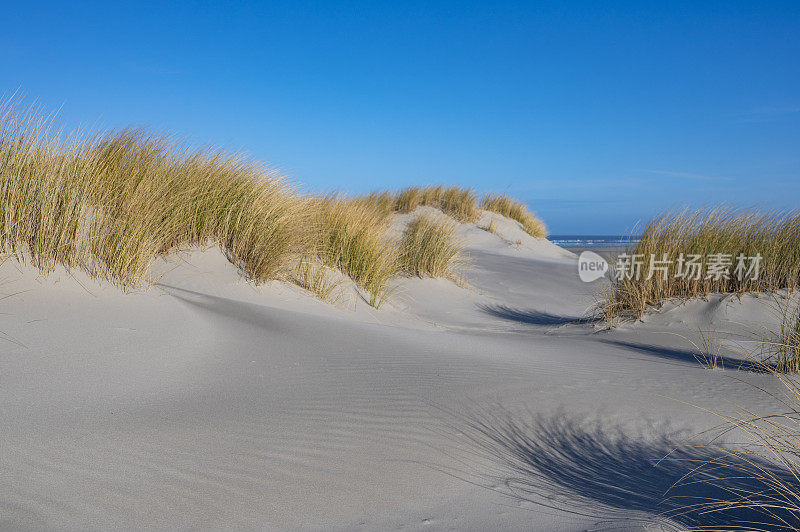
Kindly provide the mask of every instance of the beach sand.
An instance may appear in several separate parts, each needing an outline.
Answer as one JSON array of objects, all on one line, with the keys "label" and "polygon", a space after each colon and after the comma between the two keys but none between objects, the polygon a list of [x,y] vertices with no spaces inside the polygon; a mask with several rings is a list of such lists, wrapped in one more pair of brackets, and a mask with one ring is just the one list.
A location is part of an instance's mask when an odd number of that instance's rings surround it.
[{"label": "beach sand", "polygon": [[[667,519],[660,515],[681,503],[664,499],[664,492],[693,466],[676,461],[653,465],[683,439],[718,423],[718,418],[686,403],[712,408],[735,401],[757,412],[771,408],[771,399],[747,383],[775,390],[775,378],[728,369],[709,371],[697,363],[687,338],[696,339],[698,326],[736,332],[743,319],[756,324],[770,320],[765,298],[720,296],[666,307],[611,331],[589,318],[604,281],[586,284],[578,279],[575,254],[524,234],[516,222],[500,219],[498,236],[478,228],[482,222],[458,226],[470,262],[467,287],[443,280],[402,278],[392,300],[378,311],[368,306],[353,287],[346,284],[339,305],[326,304],[288,283],[247,284],[217,248],[183,250],[159,261],[153,272],[154,285],[127,293],[63,269],[43,278],[33,268],[10,258],[0,268],[4,298],[0,330],[7,336],[0,349],[1,462],[0,528],[9,530],[143,528],[384,530],[388,529],[669,530],[696,524],[681,516]],[[394,222],[398,232],[410,217],[401,215]],[[699,524],[714,525],[718,517],[710,514]]]},{"label": "beach sand", "polygon": [[607,260],[613,263],[619,254],[629,251],[628,247],[622,246],[586,246],[582,247],[565,247],[563,248],[579,256],[584,251],[591,251],[598,254]]}]

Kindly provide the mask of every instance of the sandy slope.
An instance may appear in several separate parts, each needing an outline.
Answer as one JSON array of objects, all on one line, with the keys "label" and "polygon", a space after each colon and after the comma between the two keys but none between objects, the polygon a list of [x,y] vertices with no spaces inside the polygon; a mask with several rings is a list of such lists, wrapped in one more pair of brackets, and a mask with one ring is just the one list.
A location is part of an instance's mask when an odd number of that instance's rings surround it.
[{"label": "sandy slope", "polygon": [[[130,295],[63,271],[42,279],[30,268],[8,260],[0,273],[6,294],[0,329],[16,341],[0,344],[0,461],[0,529],[210,528],[407,529],[517,529],[554,530],[671,528],[696,523],[655,517],[673,503],[661,503],[665,489],[687,469],[682,464],[651,465],[681,438],[712,425],[713,417],[674,399],[714,407],[732,398],[755,409],[768,407],[767,398],[730,375],[772,388],[775,384],[765,376],[701,369],[693,359],[689,344],[671,332],[691,336],[698,325],[735,329],[742,318],[765,319],[762,301],[725,299],[673,308],[608,333],[590,323],[570,323],[586,314],[599,287],[579,282],[573,254],[526,236],[515,223],[495,215],[500,237],[481,230],[489,214],[480,223],[459,226],[471,264],[468,289],[440,280],[404,279],[393,303],[376,312],[349,292],[340,306],[325,305],[292,286],[276,282],[256,288],[240,280],[235,270],[216,249],[179,253],[158,266],[159,284]],[[397,231],[409,219],[397,217]]]}]

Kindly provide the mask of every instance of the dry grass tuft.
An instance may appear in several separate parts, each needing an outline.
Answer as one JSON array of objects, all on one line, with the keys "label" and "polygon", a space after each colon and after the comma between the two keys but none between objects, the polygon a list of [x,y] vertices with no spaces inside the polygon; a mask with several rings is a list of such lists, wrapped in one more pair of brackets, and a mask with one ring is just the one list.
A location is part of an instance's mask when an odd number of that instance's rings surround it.
[{"label": "dry grass tuft", "polygon": [[351,277],[355,282],[370,294],[370,304],[378,308],[391,292],[390,280],[399,270],[396,248],[383,238],[388,223],[385,214],[366,202],[333,196],[322,198],[308,199],[315,216],[315,236],[314,249],[324,264],[340,270]]},{"label": "dry grass tuft", "polygon": [[481,208],[490,211],[495,212],[520,223],[525,231],[530,235],[536,238],[545,238],[547,235],[547,229],[543,222],[533,214],[529,212],[525,205],[505,195],[498,195],[486,194],[481,201]]},{"label": "dry grass tuft", "polygon": [[410,213],[422,204],[422,196],[420,187],[409,187],[397,193],[396,202],[396,210],[401,213]]},{"label": "dry grass tuft", "polygon": [[489,224],[485,226],[483,226],[480,228],[486,231],[499,236],[498,230],[494,222],[495,222],[494,216],[493,215],[490,219]]},{"label": "dry grass tuft", "polygon": [[413,275],[421,277],[441,277],[456,279],[455,267],[460,262],[458,257],[462,247],[454,237],[455,225],[450,222],[437,220],[422,214],[410,222],[403,235],[400,244],[400,260],[403,270]]},{"label": "dry grass tuft", "polygon": [[426,220],[413,223],[414,231],[403,236],[403,250],[385,237],[392,212],[410,212],[422,205],[436,207],[461,222],[476,221],[479,215],[473,191],[453,186],[410,187],[397,194],[378,192],[358,198],[335,196],[298,196],[279,173],[242,155],[214,149],[195,149],[168,136],[134,128],[85,138],[60,135],[39,110],[12,101],[0,107],[0,254],[10,253],[30,261],[46,275],[58,265],[85,270],[92,277],[106,279],[128,290],[147,279],[151,264],[158,255],[183,246],[217,244],[254,283],[286,277],[326,300],[334,289],[325,279],[325,266],[340,270],[367,292],[372,305],[379,306],[391,292],[390,281],[403,264],[419,275],[448,275],[458,248],[452,241],[452,228]]},{"label": "dry grass tuft", "polygon": [[781,373],[800,373],[800,300],[794,301],[790,293],[782,303],[779,299],[772,309],[775,323],[777,323],[777,330],[767,327],[757,328],[752,332],[755,339],[747,342],[756,343],[760,348],[757,357],[759,364],[763,366],[766,371]]},{"label": "dry grass tuft", "polygon": [[361,196],[355,199],[356,203],[361,203],[372,208],[380,214],[384,218],[388,218],[391,214],[395,212],[396,202],[395,196],[390,191],[378,191],[365,196]]},{"label": "dry grass tuft", "polygon": [[420,206],[428,206],[437,208],[461,222],[475,222],[479,217],[476,196],[472,190],[453,186],[446,187],[442,186],[429,186],[427,187],[410,187],[398,192],[396,199],[395,208],[398,212],[405,213],[411,212]]},{"label": "dry grass tuft", "polygon": [[[800,213],[752,212],[739,213],[727,208],[662,215],[651,222],[644,231],[641,240],[628,253],[642,255],[641,277],[616,281],[605,306],[607,314],[629,314],[640,316],[650,307],[674,298],[690,298],[716,293],[770,292],[781,289],[795,290],[800,282]],[[705,270],[699,279],[675,277],[671,271],[665,280],[659,274],[646,279],[654,260],[666,260],[676,264],[680,256],[698,255],[704,258],[715,253],[730,254],[734,259],[741,254],[748,257],[760,254],[763,258],[761,271],[756,281],[745,275],[741,281],[734,275],[718,279],[707,277]]]},{"label": "dry grass tuft", "polygon": [[298,262],[293,278],[294,282],[301,287],[317,296],[322,301],[335,303],[341,300],[342,293],[336,290],[341,286],[342,281],[331,276],[332,274],[326,266],[317,260],[305,258]]},{"label": "dry grass tuft", "polygon": [[442,211],[460,221],[465,222],[474,222],[479,218],[479,214],[477,206],[477,199],[474,193],[471,189],[464,189],[457,187],[447,187],[442,194],[439,205]]},{"label": "dry grass tuft", "polygon": [[787,373],[796,373],[800,372],[800,304],[791,309],[788,306],[782,316],[777,341],[773,346],[776,363],[776,371]]},{"label": "dry grass tuft", "polygon": [[155,256],[183,244],[217,241],[253,281],[262,282],[275,278],[301,246],[295,230],[298,200],[277,173],[240,156],[209,150],[192,151],[165,137],[133,129],[92,138],[59,140],[35,111],[22,111],[10,103],[0,114],[0,250],[19,255],[27,250],[35,266],[46,274],[58,264],[85,269],[89,274],[115,282],[128,289],[144,279]]},{"label": "dry grass tuft", "polygon": [[707,484],[711,486],[723,485],[727,482],[736,481],[741,487],[724,490],[724,498],[698,498],[683,508],[680,512],[698,512],[704,515],[729,512],[748,517],[738,520],[730,520],[724,527],[700,528],[696,530],[800,530],[800,385],[795,378],[773,371],[776,378],[782,383],[784,389],[773,392],[758,387],[773,404],[774,411],[766,414],[757,413],[743,407],[732,413],[706,410],[722,420],[722,425],[705,432],[716,438],[735,432],[743,436],[742,440],[729,442],[725,444],[687,445],[701,450],[700,456],[710,450],[715,451],[713,459],[698,458],[689,461],[692,469],[677,485]]}]

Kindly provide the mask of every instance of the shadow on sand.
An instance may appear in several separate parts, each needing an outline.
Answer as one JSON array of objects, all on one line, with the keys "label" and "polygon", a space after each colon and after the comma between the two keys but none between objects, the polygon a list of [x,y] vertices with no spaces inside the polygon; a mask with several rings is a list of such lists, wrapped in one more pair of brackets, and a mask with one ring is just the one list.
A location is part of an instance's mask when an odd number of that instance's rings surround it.
[{"label": "shadow on sand", "polygon": [[599,319],[574,316],[563,316],[535,310],[527,310],[517,309],[504,305],[493,305],[479,304],[478,307],[481,311],[490,315],[501,319],[534,325],[550,326],[583,323],[595,323]]},{"label": "shadow on sand", "polygon": [[[547,417],[534,415],[516,416],[500,407],[488,411],[457,416],[459,438],[470,443],[471,454],[487,457],[497,468],[496,474],[474,481],[516,499],[601,520],[649,523],[659,522],[669,528],[701,530],[796,530],[800,522],[800,515],[779,509],[726,508],[720,501],[733,501],[755,493],[757,500],[764,501],[774,495],[769,486],[743,473],[741,459],[717,446],[683,445],[679,438],[662,432],[654,437],[632,438],[620,430],[605,430],[597,423],[589,424],[572,422],[564,416]],[[781,469],[751,457],[758,466],[791,484],[793,480]]]},{"label": "shadow on sand", "polygon": [[[619,340],[603,339],[602,342],[608,344],[623,347],[640,352],[671,360],[685,362],[699,362],[698,353],[689,349],[674,348]],[[771,366],[765,362],[759,362],[752,360],[746,360],[718,355],[718,359],[721,366],[725,368],[760,373],[768,372]]]}]

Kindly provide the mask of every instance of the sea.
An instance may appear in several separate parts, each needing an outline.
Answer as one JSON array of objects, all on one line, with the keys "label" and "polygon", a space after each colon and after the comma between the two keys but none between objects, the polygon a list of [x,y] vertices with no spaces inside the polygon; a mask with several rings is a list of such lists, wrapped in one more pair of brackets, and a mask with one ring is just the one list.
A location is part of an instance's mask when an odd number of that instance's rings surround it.
[{"label": "sea", "polygon": [[614,248],[618,248],[630,246],[636,244],[639,240],[638,236],[624,235],[552,235],[547,238],[553,243],[566,248],[601,248],[605,247]]}]

